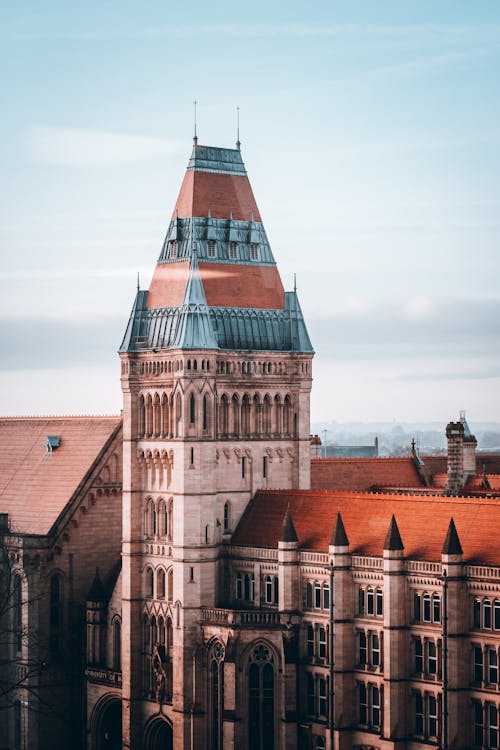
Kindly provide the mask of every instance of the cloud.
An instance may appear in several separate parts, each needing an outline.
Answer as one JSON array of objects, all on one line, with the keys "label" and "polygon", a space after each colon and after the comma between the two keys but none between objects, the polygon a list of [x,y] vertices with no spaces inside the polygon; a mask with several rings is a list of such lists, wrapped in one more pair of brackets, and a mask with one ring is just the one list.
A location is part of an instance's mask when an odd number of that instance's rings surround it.
[{"label": "cloud", "polygon": [[31,156],[36,162],[53,166],[77,167],[81,168],[92,167],[117,166],[185,153],[185,144],[178,140],[124,134],[98,130],[41,126],[33,129],[29,136],[28,149]]},{"label": "cloud", "polygon": [[421,296],[416,296],[403,305],[403,312],[406,317],[413,320],[420,320],[431,317],[435,310],[435,306],[432,300],[427,297]]}]

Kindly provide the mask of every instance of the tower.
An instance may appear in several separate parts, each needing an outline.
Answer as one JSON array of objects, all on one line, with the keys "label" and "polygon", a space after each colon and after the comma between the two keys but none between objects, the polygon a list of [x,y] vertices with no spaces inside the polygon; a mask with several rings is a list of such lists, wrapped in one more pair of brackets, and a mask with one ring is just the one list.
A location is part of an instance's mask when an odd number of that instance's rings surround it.
[{"label": "tower", "polygon": [[145,739],[161,734],[166,747],[205,747],[203,693],[197,688],[197,650],[201,607],[217,606],[224,594],[219,562],[221,552],[255,491],[261,488],[309,488],[309,403],[313,352],[295,290],[285,293],[239,150],[199,146],[196,140],[149,290],[138,290],[120,351],[124,430],[123,539],[123,747],[139,748]]}]

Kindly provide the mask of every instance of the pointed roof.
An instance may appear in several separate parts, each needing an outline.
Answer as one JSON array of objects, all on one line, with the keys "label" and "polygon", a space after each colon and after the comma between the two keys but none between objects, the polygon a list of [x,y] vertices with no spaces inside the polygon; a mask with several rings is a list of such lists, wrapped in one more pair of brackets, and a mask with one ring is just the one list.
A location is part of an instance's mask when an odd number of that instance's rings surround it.
[{"label": "pointed roof", "polygon": [[87,596],[87,601],[98,602],[105,601],[107,597],[106,596],[105,590],[99,574],[99,568],[96,568],[95,575],[90,589]]},{"label": "pointed roof", "polygon": [[403,550],[404,546],[401,537],[394,514],[393,513],[391,520],[384,544],[384,550],[396,551],[397,550]]},{"label": "pointed roof", "polygon": [[193,250],[191,258],[189,278],[186,287],[183,303],[179,311],[179,318],[177,332],[172,344],[174,348],[189,349],[217,349],[218,345],[205,295],[203,284],[200,276],[196,252]]},{"label": "pointed roof", "polygon": [[451,517],[447,533],[443,547],[442,552],[443,555],[462,555],[463,551],[461,545],[455,525],[453,517]]},{"label": "pointed roof", "polygon": [[349,542],[340,512],[338,512],[334,529],[331,538],[330,542],[330,546],[348,546]]},{"label": "pointed roof", "polygon": [[287,508],[284,518],[280,536],[279,539],[280,542],[298,542],[298,539],[293,521],[289,508]]}]

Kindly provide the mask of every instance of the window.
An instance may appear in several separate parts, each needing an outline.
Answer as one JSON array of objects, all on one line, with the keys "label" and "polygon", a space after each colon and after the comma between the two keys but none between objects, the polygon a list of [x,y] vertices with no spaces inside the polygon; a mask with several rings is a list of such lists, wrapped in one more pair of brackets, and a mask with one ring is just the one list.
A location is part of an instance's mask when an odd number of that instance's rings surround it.
[{"label": "window", "polygon": [[330,606],[330,592],[329,585],[325,585],[324,587],[323,585],[323,609],[325,610],[329,610]]},{"label": "window", "polygon": [[321,586],[319,583],[315,583],[314,586],[314,608],[316,609],[320,609],[321,607]]},{"label": "window", "polygon": [[313,675],[307,672],[307,713],[310,715],[314,715],[315,711],[315,700],[314,679]]},{"label": "window", "polygon": [[326,645],[326,629],[320,626],[318,632],[318,656],[323,659],[326,659],[327,654]]},{"label": "window", "polygon": [[481,620],[480,621],[481,613],[481,604],[479,600],[475,600],[473,604],[473,627],[476,628],[480,628]]},{"label": "window", "polygon": [[314,655],[314,627],[310,623],[307,627],[307,657],[312,659]]},{"label": "window", "polygon": [[312,608],[313,597],[313,593],[312,584],[308,582],[306,585],[305,606],[307,608]]},{"label": "window", "polygon": [[326,679],[322,677],[318,678],[318,715],[322,717],[327,717],[327,698]]},{"label": "window", "polygon": [[203,429],[205,432],[208,428],[208,410],[207,397],[208,396],[204,395],[203,400],[203,414],[202,419]]},{"label": "window", "polygon": [[482,747],[483,745],[484,726],[483,723],[483,708],[481,702],[474,702],[474,745]]},{"label": "window", "polygon": [[264,645],[258,645],[252,653],[248,674],[248,747],[272,750],[275,746],[275,739],[274,716],[275,711],[274,692],[274,669],[273,658],[269,650]]},{"label": "window", "polygon": [[267,576],[265,580],[265,601],[268,605],[269,604],[273,603],[273,581],[271,577],[272,576]]},{"label": "window", "polygon": [[371,708],[370,725],[374,727],[380,727],[380,689],[376,686],[371,686]]},{"label": "window", "polygon": [[207,254],[209,258],[214,258],[216,254],[216,248],[215,241],[213,240],[209,240],[207,246]]},{"label": "window", "polygon": [[366,610],[368,615],[374,615],[374,593],[373,589],[369,588],[367,591],[366,602]]},{"label": "window", "polygon": [[437,737],[437,701],[435,695],[428,695],[428,709],[427,732],[428,737]]},{"label": "window", "polygon": [[441,623],[441,600],[439,595],[434,594],[432,599],[433,605],[433,623]]},{"label": "window", "polygon": [[359,664],[364,667],[367,663],[367,640],[365,631],[360,631],[358,635],[358,644]]},{"label": "window", "polygon": [[164,570],[160,568],[157,574],[157,599],[161,599],[165,598],[165,574]]},{"label": "window", "polygon": [[492,704],[487,704],[487,719],[488,723],[487,732],[487,748],[498,748],[498,711],[496,707]]},{"label": "window", "polygon": [[381,589],[377,589],[376,594],[376,612],[377,616],[381,616],[383,613],[383,593]]},{"label": "window", "polygon": [[425,593],[423,597],[423,622],[431,622],[431,599],[430,594]]},{"label": "window", "polygon": [[361,683],[359,686],[359,722],[362,726],[367,724],[367,690],[365,684]]},{"label": "window", "polygon": [[424,732],[424,719],[423,700],[423,696],[418,692],[415,696],[415,734],[419,736],[423,736]]},{"label": "window", "polygon": [[242,457],[241,462],[241,475],[243,479],[245,478],[246,474],[246,457]]},{"label": "window", "polygon": [[359,615],[364,615],[365,611],[365,592],[363,588],[360,588],[358,592],[358,611]]},{"label": "window", "polygon": [[223,508],[223,526],[224,532],[227,532],[230,528],[230,505],[228,501],[226,501]]},{"label": "window", "polygon": [[487,682],[490,684],[496,684],[498,681],[498,657],[496,649],[490,647],[487,652]]},{"label": "window", "polygon": [[416,622],[420,622],[421,620],[421,598],[420,594],[416,593],[415,592],[414,599],[414,621]]},{"label": "window", "polygon": [[[23,633],[22,628],[22,579],[19,574],[15,574],[12,579],[13,609],[14,607],[14,631],[15,647],[17,652],[21,652],[22,648],[22,637]],[[53,616],[52,612],[53,598],[52,580],[58,583],[59,580],[57,576],[53,576],[51,580],[51,631],[53,624]],[[57,631],[59,631],[59,613],[57,612],[57,626]],[[57,597],[57,609],[59,600]],[[57,594],[59,589],[57,587]]]},{"label": "window", "polygon": [[154,577],[152,568],[147,568],[145,575],[145,596],[148,598],[153,598],[154,592]]},{"label": "window", "polygon": [[250,248],[251,252],[251,259],[253,260],[257,260],[259,255],[259,248],[258,244],[254,243],[252,243]]},{"label": "window", "polygon": [[237,257],[237,243],[235,242],[231,242],[229,248],[229,258],[232,259],[236,259]]},{"label": "window", "polygon": [[486,599],[483,603],[483,629],[491,629],[491,602]]},{"label": "window", "polygon": [[263,459],[263,468],[262,470],[263,474],[263,478],[266,479],[267,478],[268,470],[268,460],[267,456],[264,456]]},{"label": "window", "polygon": [[374,632],[371,636],[371,664],[374,668],[380,666],[380,642],[379,635]]},{"label": "window", "polygon": [[191,424],[195,424],[196,419],[195,406],[195,399],[194,394],[191,394],[190,399],[190,422]]},{"label": "window", "polygon": [[483,652],[482,647],[478,646],[473,646],[473,681],[481,683],[483,680]]},{"label": "window", "polygon": [[121,623],[119,618],[116,618],[113,623],[113,668],[116,672],[121,670]]},{"label": "window", "polygon": [[427,644],[427,673],[430,675],[437,675],[437,652],[436,645],[434,641],[429,641]]},{"label": "window", "polygon": [[235,591],[236,599],[243,599],[249,602],[253,602],[254,598],[254,575],[252,574],[237,572],[235,581],[236,583]]},{"label": "window", "polygon": [[422,642],[420,638],[416,638],[414,642],[415,664],[415,673],[420,674],[423,672],[423,655]]},{"label": "window", "polygon": [[494,601],[494,629],[496,630],[500,630],[500,599],[499,601],[498,599]]},{"label": "window", "polygon": [[170,257],[172,258],[176,258],[177,256],[178,248],[177,241],[172,239],[169,243],[170,247]]}]

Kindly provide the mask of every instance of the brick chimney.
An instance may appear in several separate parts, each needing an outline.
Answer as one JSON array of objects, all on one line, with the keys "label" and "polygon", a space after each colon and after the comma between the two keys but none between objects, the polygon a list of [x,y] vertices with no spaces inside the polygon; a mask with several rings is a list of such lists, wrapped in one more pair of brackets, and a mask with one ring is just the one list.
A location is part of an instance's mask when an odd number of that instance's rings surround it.
[{"label": "brick chimney", "polygon": [[447,455],[447,472],[448,476],[446,488],[447,494],[456,495],[460,492],[464,485],[464,424],[461,421],[457,422],[449,422],[446,428],[446,434],[448,446]]}]

